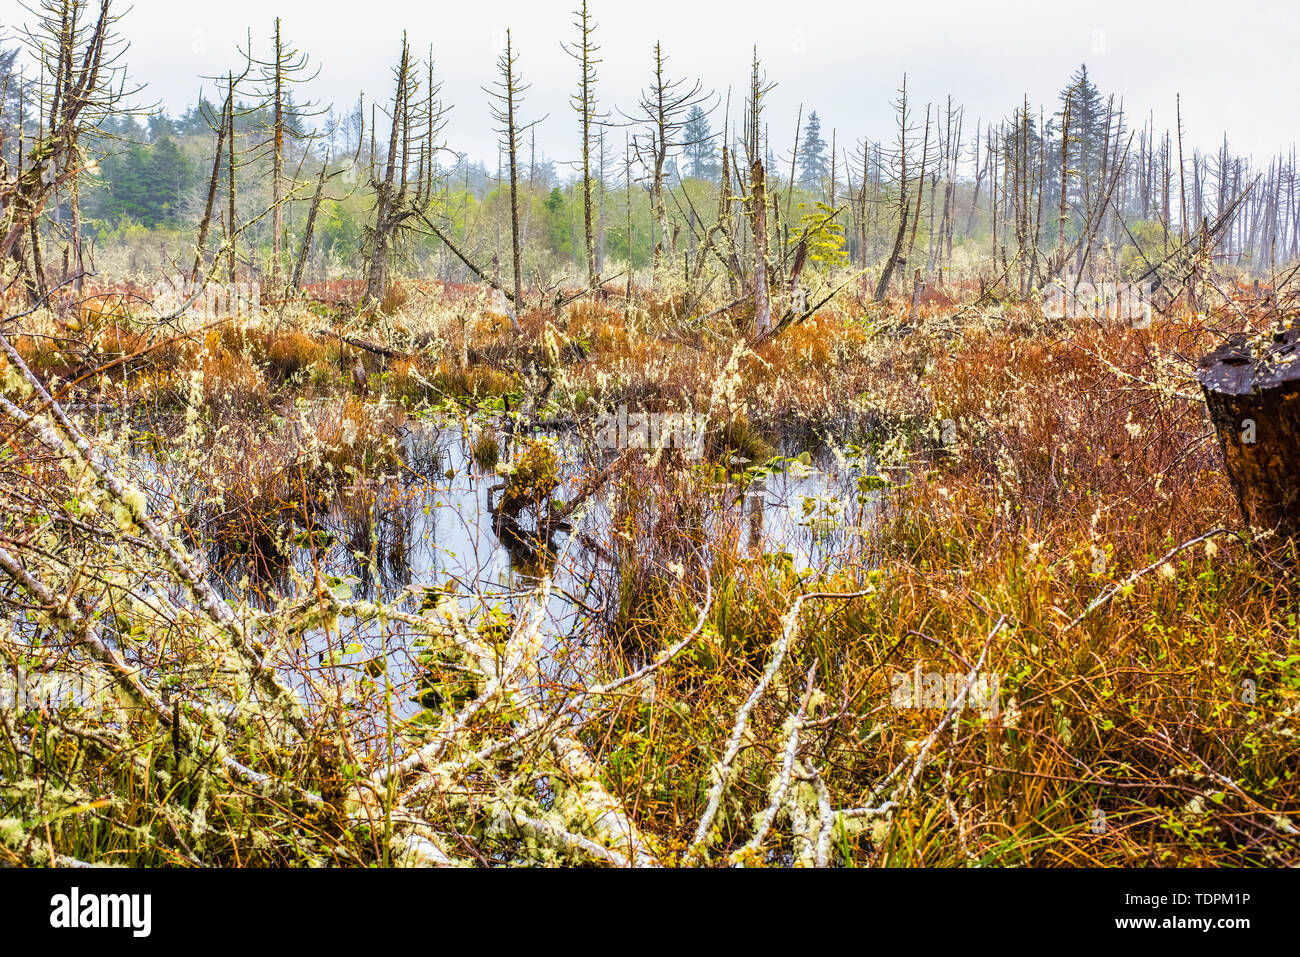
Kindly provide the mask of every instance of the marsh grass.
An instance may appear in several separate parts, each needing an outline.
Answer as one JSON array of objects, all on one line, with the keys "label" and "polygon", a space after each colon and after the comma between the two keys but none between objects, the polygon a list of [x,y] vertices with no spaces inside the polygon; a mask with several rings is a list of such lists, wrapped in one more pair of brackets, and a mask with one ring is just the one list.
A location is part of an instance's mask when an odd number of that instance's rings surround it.
[{"label": "marsh grass", "polygon": [[[705,859],[717,864],[749,839],[776,781],[792,715],[801,714],[799,753],[818,774],[795,776],[775,834],[749,864],[807,861],[818,781],[836,808],[891,808],[835,820],[831,862],[848,866],[1295,864],[1300,801],[1300,669],[1294,544],[1241,534],[1189,361],[1215,344],[1230,316],[1176,313],[1145,331],[1044,321],[1032,303],[987,301],[971,309],[932,296],[912,325],[903,302],[858,309],[850,295],[756,351],[737,347],[732,315],[694,322],[680,296],[641,296],[633,310],[603,299],[525,313],[523,339],[505,342],[501,319],[461,298],[443,304],[417,287],[392,294],[361,329],[342,307],[283,322],[234,321],[155,342],[131,316],[102,310],[72,330],[40,315],[16,339],[17,350],[66,402],[149,401],[149,454],[175,482],[170,517],[184,539],[274,567],[322,511],[341,506],[357,518],[346,544],[373,570],[406,562],[405,541],[378,479],[416,466],[398,441],[407,416],[439,413],[461,422],[478,470],[494,470],[505,397],[540,419],[579,419],[627,406],[708,411],[711,433],[704,462],[665,452],[630,457],[601,494],[609,525],[593,549],[604,561],[605,591],[591,609],[597,681],[625,675],[695,633],[651,678],[584,711],[577,730],[596,777],[668,862],[699,861],[689,846],[738,708],[759,681],[790,606],[804,592],[867,593],[845,601],[805,603],[788,657],[753,710]],[[0,751],[0,782],[37,777],[60,801],[6,785],[0,791],[3,860],[34,863],[42,853],[129,864],[358,864],[389,860],[380,823],[357,824],[352,786],[387,760],[392,669],[376,653],[342,679],[301,658],[302,620],[266,610],[306,601],[339,657],[361,639],[327,610],[351,586],[323,575],[302,583],[284,574],[287,591],[260,591],[259,641],[285,669],[313,675],[307,700],[317,734],[290,742],[245,714],[223,746],[245,763],[273,769],[324,800],[268,803],[198,763],[192,747],[150,716],[94,723],[70,714],[29,712],[7,722]],[[63,557],[46,568],[87,609],[111,607],[125,646],[175,687],[192,687],[206,632],[184,614],[160,625],[113,577],[134,567],[87,531],[86,482],[59,470],[5,421],[5,543]],[[743,499],[754,470],[791,444],[864,445],[878,464],[871,535],[823,569],[754,547]],[[403,806],[497,863],[528,860],[528,842],[501,828],[490,781],[476,770]],[[1000,690],[998,714],[893,706],[894,680],[916,669],[965,675],[986,647]],[[401,727],[402,747],[415,747],[482,691],[469,657],[421,650],[423,727]],[[547,509],[561,482],[551,445],[525,443],[514,452],[503,507]],[[497,601],[484,600],[472,630],[502,663],[518,620]],[[484,747],[520,719],[517,697],[479,711],[469,733]],[[355,392],[346,373],[358,355],[341,337],[361,333],[405,358],[366,356],[367,394]],[[55,652],[61,631],[32,622],[26,634]],[[508,768],[520,777],[541,752],[524,748]],[[1180,551],[1177,547],[1219,527],[1230,531]],[[536,368],[547,370],[554,388],[538,393]],[[537,781],[564,788],[554,767]],[[58,521],[35,519],[38,498]],[[146,468],[120,448],[122,467]],[[416,612],[436,618],[441,597]]]}]

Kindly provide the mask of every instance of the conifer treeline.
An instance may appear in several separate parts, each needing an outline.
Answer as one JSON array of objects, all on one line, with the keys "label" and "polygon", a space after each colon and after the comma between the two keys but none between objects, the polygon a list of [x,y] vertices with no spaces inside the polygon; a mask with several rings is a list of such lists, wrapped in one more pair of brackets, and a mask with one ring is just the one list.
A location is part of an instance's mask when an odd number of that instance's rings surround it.
[{"label": "conifer treeline", "polygon": [[[1211,230],[1215,260],[1263,274],[1300,255],[1300,206],[1294,149],[1259,165],[1232,152],[1227,134],[1214,154],[1190,148],[1185,130],[1159,130],[1149,118],[1133,121],[1117,96],[1102,92],[1081,65],[1048,109],[1023,101],[1002,118],[972,118],[954,97],[924,106],[911,102],[903,82],[894,136],[863,139],[826,126],[818,110],[802,111],[783,138],[764,120],[765,188],[775,216],[773,243],[792,242],[790,231],[818,218],[818,262],[877,269],[881,284],[916,268],[937,280],[988,266],[1025,290],[1062,272],[1101,268],[1117,275],[1141,269],[1197,230]],[[287,266],[295,248],[304,247],[306,276],[355,275],[376,240],[377,192],[365,174],[387,164],[386,120],[364,96],[343,111],[296,103],[290,67],[306,72],[276,23],[274,55],[263,62],[244,52],[254,74],[225,106],[222,81],[181,115],[107,115],[84,144],[102,157],[78,193],[81,234],[109,250],[114,240],[155,231],[191,250],[201,229],[225,230],[246,211],[274,207],[276,214],[249,227],[237,267],[255,276]],[[574,139],[583,161],[558,161],[537,151],[534,130],[519,129],[512,150],[488,159],[470,157],[434,139],[397,159],[395,183],[418,179],[441,228],[407,230],[390,239],[401,271],[453,279],[472,279],[465,258],[511,272],[511,214],[518,216],[520,278],[565,272],[591,281],[608,272],[606,260],[643,268],[661,257],[690,259],[707,237],[702,210],[718,210],[726,144],[733,165],[743,146],[736,125],[697,84],[661,147],[657,145],[652,98],[631,114],[594,111],[598,59],[579,48],[581,136]],[[23,141],[31,142],[39,124],[39,80],[19,74],[15,49],[0,55],[5,160],[14,167]],[[206,204],[210,171],[224,164],[241,170],[229,210]],[[43,240],[54,248],[68,241],[70,196],[61,194],[42,220]],[[432,61],[412,61],[407,96],[436,85]],[[772,140],[793,141],[793,150],[774,150]],[[586,21],[582,40],[589,43],[595,21]],[[512,152],[516,200],[510,202]]]}]

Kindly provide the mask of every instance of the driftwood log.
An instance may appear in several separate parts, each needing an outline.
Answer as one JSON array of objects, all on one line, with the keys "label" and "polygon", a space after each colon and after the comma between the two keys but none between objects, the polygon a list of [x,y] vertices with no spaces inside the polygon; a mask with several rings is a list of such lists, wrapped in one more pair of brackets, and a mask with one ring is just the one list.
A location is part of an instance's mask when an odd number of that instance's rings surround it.
[{"label": "driftwood log", "polygon": [[1300,328],[1294,327],[1252,341],[1241,334],[1200,360],[1197,373],[1222,450],[1226,471],[1233,484],[1243,518],[1251,527],[1274,530],[1289,538],[1300,536]]}]

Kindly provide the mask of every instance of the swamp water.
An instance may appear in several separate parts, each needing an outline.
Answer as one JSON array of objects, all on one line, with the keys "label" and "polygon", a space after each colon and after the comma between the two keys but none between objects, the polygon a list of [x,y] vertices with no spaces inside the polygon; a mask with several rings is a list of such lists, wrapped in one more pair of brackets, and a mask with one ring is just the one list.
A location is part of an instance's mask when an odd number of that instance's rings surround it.
[{"label": "swamp water", "polygon": [[[530,536],[518,537],[501,528],[489,504],[503,479],[493,471],[483,472],[472,461],[467,431],[459,419],[426,417],[409,419],[400,429],[399,450],[404,467],[353,489],[327,510],[313,515],[311,530],[300,530],[276,571],[258,570],[252,561],[209,549],[210,569],[229,598],[250,583],[271,601],[296,590],[288,565],[307,583],[319,581],[343,598],[392,603],[407,594],[455,595],[465,611],[487,608],[506,624],[533,596],[543,574],[550,572],[552,583],[544,626],[550,658],[541,668],[548,681],[565,683],[588,671],[601,653],[599,636],[618,602],[620,568],[600,544],[611,542],[611,516],[605,490],[596,491],[544,548]],[[848,459],[824,449],[813,456],[786,460],[744,488],[731,481],[716,482],[702,503],[706,547],[725,522],[741,529],[740,543],[752,552],[785,553],[797,569],[832,570],[868,538],[876,502],[860,480],[875,473],[868,459]],[[330,683],[387,676],[395,692],[394,713],[404,718],[420,711],[420,651],[405,625],[340,620],[338,629],[309,631],[287,676],[305,693],[303,673],[329,678]],[[591,471],[583,467],[584,450],[573,436],[562,436],[553,443],[560,460],[561,484],[553,496],[567,502]]]}]

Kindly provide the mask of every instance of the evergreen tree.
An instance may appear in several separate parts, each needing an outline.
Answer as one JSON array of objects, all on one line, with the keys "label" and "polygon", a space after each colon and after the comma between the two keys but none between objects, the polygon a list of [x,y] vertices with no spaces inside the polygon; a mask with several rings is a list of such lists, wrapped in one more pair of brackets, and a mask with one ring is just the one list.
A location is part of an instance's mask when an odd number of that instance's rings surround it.
[{"label": "evergreen tree", "polygon": [[686,175],[699,179],[710,180],[716,179],[720,173],[720,166],[713,140],[715,135],[711,129],[707,112],[700,105],[694,105],[689,112],[683,130]]},{"label": "evergreen tree", "polygon": [[821,134],[821,120],[814,110],[809,117],[807,127],[798,146],[799,184],[807,188],[817,188],[829,174],[829,161],[827,153],[827,144]]},{"label": "evergreen tree", "polygon": [[171,137],[163,137],[150,150],[148,169],[150,179],[149,200],[147,204],[148,215],[154,222],[145,224],[179,227],[193,180],[193,168]]},{"label": "evergreen tree", "polygon": [[1071,76],[1069,85],[1060,93],[1062,108],[1058,116],[1063,118],[1068,100],[1069,116],[1069,139],[1068,152],[1070,172],[1067,183],[1067,196],[1080,201],[1085,191],[1085,185],[1094,183],[1100,173],[1102,152],[1105,140],[1106,111],[1101,92],[1090,79],[1086,64],[1082,64]]},{"label": "evergreen tree", "polygon": [[211,132],[210,118],[214,125],[219,112],[219,107],[201,94],[198,103],[189,107],[174,124],[175,131],[178,135],[187,136],[208,136]]},{"label": "evergreen tree", "polygon": [[148,139],[151,143],[157,142],[163,137],[175,134],[174,123],[163,109],[149,115],[147,123]]},{"label": "evergreen tree", "polygon": [[108,224],[113,224],[125,217],[148,228],[179,226],[194,182],[193,166],[170,137],[163,137],[157,143],[107,157],[101,165],[102,176],[99,188],[87,198],[88,213]]}]

